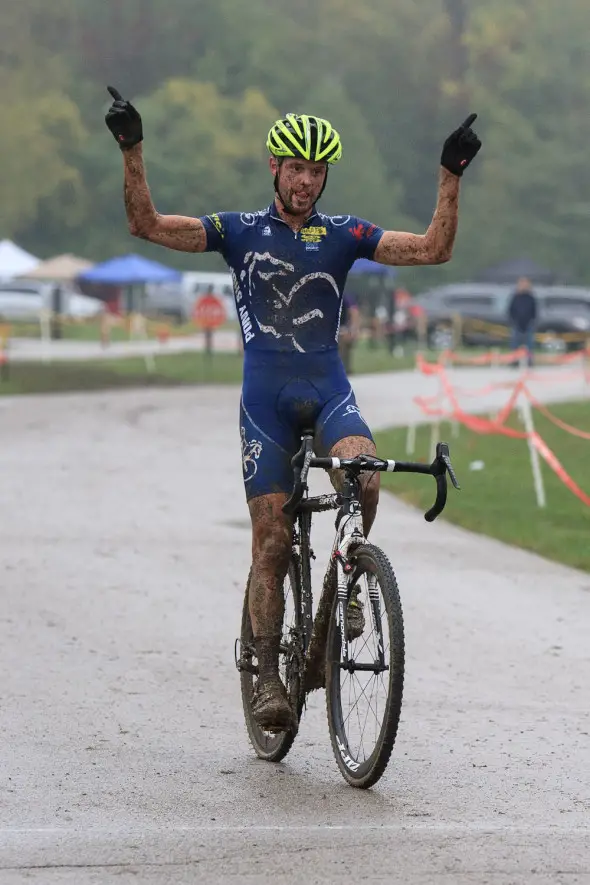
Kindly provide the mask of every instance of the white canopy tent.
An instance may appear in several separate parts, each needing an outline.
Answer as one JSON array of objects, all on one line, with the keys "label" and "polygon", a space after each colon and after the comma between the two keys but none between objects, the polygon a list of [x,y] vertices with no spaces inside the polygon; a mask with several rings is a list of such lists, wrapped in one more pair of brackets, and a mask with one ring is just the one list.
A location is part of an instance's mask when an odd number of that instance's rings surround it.
[{"label": "white canopy tent", "polygon": [[0,242],[0,281],[9,280],[33,270],[40,263],[39,259],[18,246],[10,240],[5,239]]},{"label": "white canopy tent", "polygon": [[93,266],[92,262],[82,258],[66,253],[38,263],[34,269],[27,271],[19,276],[30,279],[59,282],[66,282],[71,283],[75,281],[79,274],[89,269]]}]

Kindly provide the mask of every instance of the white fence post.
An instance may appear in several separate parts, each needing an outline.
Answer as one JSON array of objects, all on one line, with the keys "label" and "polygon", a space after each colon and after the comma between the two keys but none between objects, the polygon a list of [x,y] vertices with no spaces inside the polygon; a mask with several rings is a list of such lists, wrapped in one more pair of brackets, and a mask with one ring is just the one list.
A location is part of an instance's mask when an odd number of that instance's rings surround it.
[{"label": "white fence post", "polygon": [[[145,316],[139,313],[133,313],[130,318],[129,335],[129,339],[149,342],[149,336],[147,330],[147,325]],[[153,354],[146,349],[144,357],[146,368],[150,373],[155,371],[155,359]]]},{"label": "white fence post", "polygon": [[440,438],[440,422],[441,421],[437,420],[432,423],[431,428],[431,432],[430,449],[431,457],[433,460],[436,456],[436,445]]},{"label": "white fence post", "polygon": [[526,393],[523,393],[521,401],[519,406],[522,419],[525,429],[528,435],[527,440],[529,450],[534,486],[538,507],[543,508],[546,506],[546,498],[539,454],[533,442],[532,437],[535,431],[532,413],[531,405]]},{"label": "white fence post", "polygon": [[50,320],[51,314],[46,308],[42,308],[39,313],[39,318],[40,335],[42,343],[42,363],[49,363],[51,360],[51,349],[52,345],[51,338],[51,327]]}]

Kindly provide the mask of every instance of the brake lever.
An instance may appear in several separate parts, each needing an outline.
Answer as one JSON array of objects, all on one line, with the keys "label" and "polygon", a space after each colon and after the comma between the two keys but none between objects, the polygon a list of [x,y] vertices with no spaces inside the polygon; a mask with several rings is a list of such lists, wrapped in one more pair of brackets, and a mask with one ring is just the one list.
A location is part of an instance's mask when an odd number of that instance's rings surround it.
[{"label": "brake lever", "polygon": [[294,470],[294,482],[292,494],[282,506],[282,511],[288,515],[293,516],[307,489],[307,478],[310,462],[313,456],[312,446],[309,439],[304,438],[300,448],[296,454],[291,458],[291,464]]},{"label": "brake lever", "polygon": [[442,461],[444,465],[444,468],[449,475],[454,488],[460,490],[460,486],[455,473],[451,462],[448,444],[442,442],[437,444],[436,449],[436,454],[437,460]]}]

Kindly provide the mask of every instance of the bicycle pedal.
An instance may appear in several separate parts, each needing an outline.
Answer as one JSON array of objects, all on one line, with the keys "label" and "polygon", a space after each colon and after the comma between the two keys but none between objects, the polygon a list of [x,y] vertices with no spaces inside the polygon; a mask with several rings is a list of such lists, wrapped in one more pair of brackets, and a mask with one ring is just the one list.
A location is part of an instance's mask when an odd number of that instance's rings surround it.
[{"label": "bicycle pedal", "polygon": [[[241,643],[239,638],[235,640],[234,653],[235,663],[236,669],[240,672],[244,671],[250,673],[253,675],[258,675],[259,671],[258,666],[252,663],[252,655],[251,649],[244,652],[241,651]],[[238,656],[238,648],[240,652]]]}]

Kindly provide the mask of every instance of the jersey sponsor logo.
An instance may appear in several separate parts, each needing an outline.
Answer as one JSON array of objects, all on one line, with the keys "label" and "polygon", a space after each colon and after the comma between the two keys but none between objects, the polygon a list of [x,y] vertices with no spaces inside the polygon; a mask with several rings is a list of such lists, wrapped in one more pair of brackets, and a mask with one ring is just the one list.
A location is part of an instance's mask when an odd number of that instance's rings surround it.
[{"label": "jersey sponsor logo", "polygon": [[255,336],[252,323],[245,305],[242,305],[239,309],[239,316],[245,342],[252,340]]},{"label": "jersey sponsor logo", "polygon": [[252,213],[241,213],[240,218],[241,222],[246,226],[253,226],[256,222],[258,218],[268,215],[269,211],[267,207],[266,209],[257,211]]},{"label": "jersey sponsor logo", "polygon": [[223,239],[224,235],[224,231],[222,222],[220,217],[218,213],[214,213],[206,217],[210,220]]},{"label": "jersey sponsor logo", "polygon": [[332,225],[337,227],[344,226],[351,220],[351,215],[323,216],[320,217],[326,218],[330,221]]},{"label": "jersey sponsor logo", "polygon": [[234,269],[231,267],[231,274],[234,293],[235,300],[237,305],[242,299],[243,295]]},{"label": "jersey sponsor logo", "polygon": [[324,226],[309,226],[301,229],[300,232],[300,239],[305,243],[320,243],[323,237],[327,236],[327,228]]},{"label": "jersey sponsor logo", "polygon": [[242,458],[244,479],[245,483],[249,481],[254,477],[257,472],[257,462],[263,450],[263,445],[261,441],[255,439],[247,441],[245,428],[242,425],[241,430]]},{"label": "jersey sponsor logo", "polygon": [[353,404],[348,404],[345,410],[342,414],[342,417],[345,417],[349,415],[356,415],[368,428],[368,425],[366,421],[363,417],[358,406]]},{"label": "jersey sponsor logo", "polygon": [[369,238],[375,233],[377,229],[376,225],[372,224],[367,227],[360,222],[354,226],[349,228],[349,232],[353,235],[354,238],[360,241],[364,238]]}]

